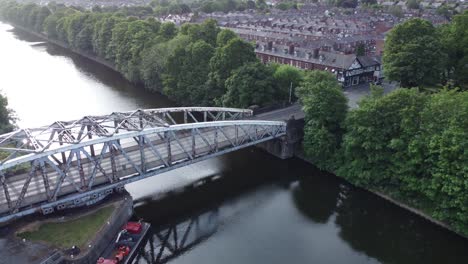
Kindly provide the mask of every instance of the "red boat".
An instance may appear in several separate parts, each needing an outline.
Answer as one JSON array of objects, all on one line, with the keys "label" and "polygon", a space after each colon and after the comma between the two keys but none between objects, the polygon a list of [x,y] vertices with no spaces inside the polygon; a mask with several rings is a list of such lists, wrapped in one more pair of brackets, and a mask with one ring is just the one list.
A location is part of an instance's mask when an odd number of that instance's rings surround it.
[{"label": "red boat", "polygon": [[138,249],[150,226],[148,223],[143,222],[139,221],[140,222],[128,222],[117,235],[115,241],[104,251],[103,256],[98,259],[96,263],[99,264],[123,264],[130,263],[134,258]]}]

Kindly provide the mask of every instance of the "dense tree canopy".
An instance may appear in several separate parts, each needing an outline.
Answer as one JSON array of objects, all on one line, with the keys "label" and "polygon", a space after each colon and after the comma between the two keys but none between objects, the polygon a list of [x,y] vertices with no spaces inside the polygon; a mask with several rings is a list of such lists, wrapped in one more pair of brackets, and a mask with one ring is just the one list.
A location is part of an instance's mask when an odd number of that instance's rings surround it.
[{"label": "dense tree canopy", "polygon": [[393,28],[387,36],[383,59],[385,75],[391,80],[395,80],[400,82],[402,87],[412,87],[428,85],[433,85],[441,80],[441,74],[446,55],[442,51],[442,46],[435,28],[430,22],[420,19],[411,19]]},{"label": "dense tree canopy", "polygon": [[344,94],[334,75],[328,72],[322,71],[311,71],[306,74],[302,86],[297,89],[297,95],[303,107],[306,117],[304,144],[304,149],[308,157],[312,159],[319,168],[333,170],[336,163],[336,157],[337,151],[341,143],[341,139],[344,131],[344,122],[347,110],[347,99]]},{"label": "dense tree canopy", "polygon": [[232,72],[243,65],[248,62],[253,62],[257,60],[252,45],[238,38],[230,39],[227,44],[217,49],[210,61],[210,71],[208,83],[210,91],[209,100],[219,101],[217,102],[222,105],[221,98],[226,91],[225,82],[231,76]]},{"label": "dense tree canopy", "polygon": [[278,93],[276,97],[284,100],[288,102],[291,95],[291,101],[296,101],[295,93],[295,89],[300,86],[304,76],[304,71],[292,66],[283,64],[281,65],[271,65],[275,70],[273,76],[275,78],[275,82],[278,87],[277,91]]},{"label": "dense tree canopy", "polygon": [[277,92],[277,87],[273,75],[273,69],[259,62],[253,62],[244,65],[235,70],[232,74],[226,81],[226,89],[227,91],[222,98],[222,105],[230,107],[246,108],[253,105],[268,105],[274,103]]},{"label": "dense tree canopy", "polygon": [[454,85],[465,89],[468,82],[468,11],[463,14],[454,16],[452,22],[448,25],[440,29],[441,33],[442,42],[444,45],[444,50],[448,55],[448,59],[446,63],[448,79],[453,81]]}]

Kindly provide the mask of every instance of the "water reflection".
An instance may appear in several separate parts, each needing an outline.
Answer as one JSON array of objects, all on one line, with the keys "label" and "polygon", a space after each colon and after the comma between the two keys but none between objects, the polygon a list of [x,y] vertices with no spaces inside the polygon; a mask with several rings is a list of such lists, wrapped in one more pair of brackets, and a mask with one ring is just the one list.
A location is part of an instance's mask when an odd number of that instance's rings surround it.
[{"label": "water reflection", "polygon": [[195,214],[186,219],[179,220],[170,224],[157,227],[152,229],[144,245],[135,259],[133,263],[141,263],[156,264],[165,263],[185,252],[216,232],[219,224],[219,215],[218,208],[214,208],[208,211]]},{"label": "water reflection", "polygon": [[336,223],[340,229],[339,236],[351,246],[354,250],[375,258],[384,263],[468,263],[468,245],[467,241],[420,218],[369,193],[351,188],[344,188],[341,201],[337,211]]},{"label": "water reflection", "polygon": [[293,185],[292,192],[294,200],[294,205],[305,215],[315,222],[320,223],[327,223],[334,212],[336,208],[338,196],[340,192],[340,181],[332,175],[328,175],[329,178],[323,177],[318,177],[317,174],[321,173],[325,175],[326,173],[315,170],[312,175],[302,178],[297,184]]},{"label": "water reflection", "polygon": [[[191,192],[174,196],[156,206],[154,201],[147,200],[144,205],[136,207],[136,215],[143,216],[156,226],[168,226],[162,219],[166,219],[173,223],[179,223],[178,216],[183,216],[187,219],[197,215],[196,211],[208,204],[217,212],[217,220],[218,226],[210,236],[173,259],[170,263],[270,263],[349,263],[353,264],[372,263],[468,263],[467,242],[425,221],[362,190],[355,188],[338,178],[320,171],[298,160],[291,160],[287,162],[269,160],[259,152],[234,154],[229,160],[235,171],[226,172],[227,177],[220,181]],[[249,181],[268,177],[274,178],[273,182],[265,179],[249,186]],[[242,167],[238,162],[242,161]]]},{"label": "water reflection", "polygon": [[121,75],[110,69],[52,44],[43,43],[40,39],[23,32],[15,30],[10,32],[11,27],[0,23],[0,55],[2,59],[0,63],[0,71],[2,75],[1,88],[8,97],[10,107],[15,110],[19,118],[19,126],[24,127],[30,127],[46,125],[56,120],[67,120],[79,118],[85,115],[93,115],[106,114],[116,111],[129,111],[141,108],[156,108],[174,106],[174,103],[159,94],[149,92],[126,81]]}]

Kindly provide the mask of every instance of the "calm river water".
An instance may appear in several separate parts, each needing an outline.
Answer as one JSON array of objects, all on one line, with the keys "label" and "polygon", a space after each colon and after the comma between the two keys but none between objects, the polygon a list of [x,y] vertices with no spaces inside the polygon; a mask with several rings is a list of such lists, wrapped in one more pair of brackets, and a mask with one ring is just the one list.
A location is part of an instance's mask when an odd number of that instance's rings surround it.
[{"label": "calm river water", "polygon": [[[169,263],[244,263],[331,263],[468,263],[468,242],[401,209],[364,191],[352,187],[341,180],[321,172],[312,166],[297,159],[282,161],[254,148],[251,148],[196,164],[170,173],[175,177],[224,176],[216,182],[189,193],[174,195],[162,201],[155,201],[154,186],[159,185],[156,177],[127,186],[129,191],[136,199],[136,215],[152,223],[156,227],[182,221],[201,213],[216,213],[215,232]],[[12,32],[10,26],[0,23],[0,87],[9,100],[10,107],[16,111],[21,127],[45,125],[56,120],[68,120],[91,114],[103,114],[140,108],[152,108],[174,106],[173,102],[160,95],[149,93],[125,81],[120,75],[105,67],[23,33]]]}]

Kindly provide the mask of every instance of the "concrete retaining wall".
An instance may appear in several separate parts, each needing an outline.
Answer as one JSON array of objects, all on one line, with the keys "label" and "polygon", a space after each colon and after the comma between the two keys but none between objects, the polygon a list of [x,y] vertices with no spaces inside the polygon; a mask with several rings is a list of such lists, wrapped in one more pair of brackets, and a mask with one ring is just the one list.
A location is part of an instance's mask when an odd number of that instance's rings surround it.
[{"label": "concrete retaining wall", "polygon": [[285,159],[292,158],[301,146],[301,144],[303,137],[304,119],[289,119],[287,122],[286,135],[279,139],[272,140],[258,144],[257,147],[258,147],[277,157],[281,159]]}]

